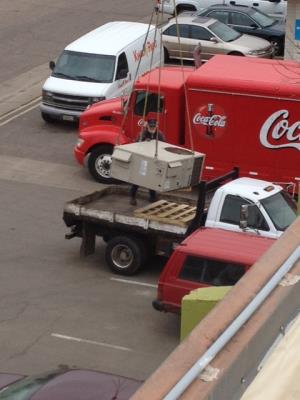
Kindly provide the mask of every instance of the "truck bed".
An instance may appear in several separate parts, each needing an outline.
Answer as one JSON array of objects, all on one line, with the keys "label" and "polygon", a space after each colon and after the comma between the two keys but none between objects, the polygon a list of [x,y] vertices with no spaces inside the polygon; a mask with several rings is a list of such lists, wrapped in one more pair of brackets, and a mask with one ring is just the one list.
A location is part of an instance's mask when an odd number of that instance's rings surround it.
[{"label": "truck bed", "polygon": [[195,194],[191,192],[178,191],[167,194],[158,194],[158,201],[149,205],[148,196],[148,192],[140,188],[137,197],[137,206],[133,206],[129,204],[129,190],[128,186],[114,185],[70,201],[65,204],[63,218],[67,226],[75,225],[80,221],[84,221],[111,226],[115,229],[118,225],[129,228],[133,230],[137,229],[143,231],[154,231],[179,235],[184,235],[187,229],[188,224],[193,217],[196,206]]}]

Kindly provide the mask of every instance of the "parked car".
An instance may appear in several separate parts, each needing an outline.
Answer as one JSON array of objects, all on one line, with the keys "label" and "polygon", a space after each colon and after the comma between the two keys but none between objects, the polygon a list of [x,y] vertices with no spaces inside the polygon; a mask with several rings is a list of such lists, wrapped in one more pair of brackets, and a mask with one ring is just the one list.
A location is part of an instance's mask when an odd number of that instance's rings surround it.
[{"label": "parked car", "polygon": [[0,373],[0,399],[3,400],[83,400],[108,400],[112,399],[119,400],[128,400],[143,382],[103,372],[88,370],[62,368],[56,370],[26,377],[18,374]]},{"label": "parked car", "polygon": [[239,32],[259,37],[267,40],[273,44],[275,55],[282,55],[284,50],[285,34],[285,23],[272,18],[252,7],[242,6],[220,5],[213,5],[204,10],[199,12],[197,16],[205,16],[214,18],[230,26]]},{"label": "parked car", "polygon": [[213,286],[233,286],[252,266],[274,243],[276,239],[273,239],[242,232],[231,232],[227,230],[215,228],[202,228],[197,230],[185,239],[181,244],[177,246],[164,267],[160,275],[158,283],[157,295],[156,299],[152,302],[153,307],[158,311],[162,311],[180,313],[182,298],[193,290]]},{"label": "parked car", "polygon": [[[262,12],[278,20],[285,20],[287,12],[287,0],[239,0],[235,1],[231,0],[219,0],[219,3],[225,4],[237,4],[247,6],[253,6]],[[195,12],[200,11],[212,5],[218,4],[217,0],[158,0],[158,4],[160,12],[173,15],[175,14],[175,7],[177,14],[186,11]]]},{"label": "parked car", "polygon": [[223,23],[215,19],[211,18],[195,16],[179,16],[176,22],[176,18],[170,19],[168,23],[162,28],[162,38],[164,49],[164,54],[165,60],[172,58],[189,60],[193,60],[193,52],[196,45],[200,42],[202,48],[201,55],[202,60],[206,61],[216,54],[222,54],[266,58],[273,58],[273,47],[268,41],[240,33]]}]

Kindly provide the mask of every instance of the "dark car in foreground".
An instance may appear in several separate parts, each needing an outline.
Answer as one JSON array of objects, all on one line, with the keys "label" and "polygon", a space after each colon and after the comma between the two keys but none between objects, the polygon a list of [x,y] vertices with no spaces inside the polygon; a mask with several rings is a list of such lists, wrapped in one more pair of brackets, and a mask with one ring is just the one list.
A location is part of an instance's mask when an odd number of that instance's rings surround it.
[{"label": "dark car in foreground", "polygon": [[274,19],[252,7],[228,5],[213,5],[196,14],[199,16],[205,16],[214,18],[230,26],[239,32],[259,37],[267,40],[273,44],[275,56],[282,55],[284,51],[285,31],[285,23]]},{"label": "dark car in foreground", "polygon": [[3,400],[113,400],[129,400],[136,391],[142,382],[136,380],[98,371],[65,368],[26,377],[21,375],[0,373],[0,399]]}]

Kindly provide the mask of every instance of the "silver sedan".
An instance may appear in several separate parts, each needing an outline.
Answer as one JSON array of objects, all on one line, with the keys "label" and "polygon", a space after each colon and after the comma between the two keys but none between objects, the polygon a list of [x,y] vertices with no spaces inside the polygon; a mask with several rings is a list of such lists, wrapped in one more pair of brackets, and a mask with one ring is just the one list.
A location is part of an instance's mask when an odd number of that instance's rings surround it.
[{"label": "silver sedan", "polygon": [[195,46],[200,43],[201,47],[201,55],[202,61],[206,61],[213,56],[217,54],[223,54],[244,56],[266,58],[273,58],[274,52],[273,46],[266,40],[257,37],[239,33],[225,24],[215,19],[195,16],[181,16],[177,18],[177,24],[175,18],[170,19],[168,23],[162,28],[162,38],[165,55],[165,60],[172,58],[188,60],[193,60],[193,53]]}]

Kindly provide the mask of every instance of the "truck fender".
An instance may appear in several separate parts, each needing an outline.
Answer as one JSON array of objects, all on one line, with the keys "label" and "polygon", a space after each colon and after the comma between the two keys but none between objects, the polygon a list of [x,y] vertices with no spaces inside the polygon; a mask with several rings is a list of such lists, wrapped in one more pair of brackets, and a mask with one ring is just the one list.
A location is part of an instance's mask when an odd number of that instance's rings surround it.
[{"label": "truck fender", "polygon": [[98,182],[107,184],[116,183],[116,182],[111,176],[110,169],[111,161],[111,157],[115,145],[128,143],[129,141],[128,137],[121,133],[118,127],[112,126],[101,126],[101,131],[99,131],[99,126],[94,130],[91,126],[91,129],[87,130],[82,134],[80,136],[89,143],[89,147],[85,151],[85,159],[84,164],[87,165],[89,171],[92,177]]},{"label": "truck fender", "polygon": [[87,155],[90,151],[95,145],[106,144],[111,144],[113,147],[117,144],[124,144],[129,143],[129,138],[123,133],[125,132],[120,132],[120,128],[115,126],[107,125],[101,125],[101,129],[100,131],[99,126],[95,125],[85,129],[81,132],[80,137],[81,137],[89,142],[89,147],[86,152]]}]

